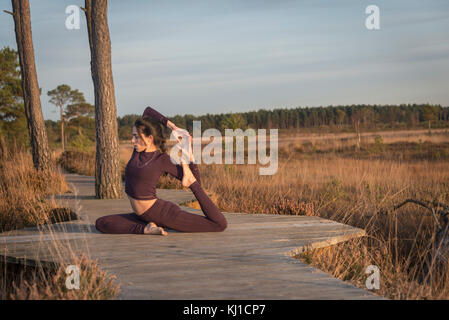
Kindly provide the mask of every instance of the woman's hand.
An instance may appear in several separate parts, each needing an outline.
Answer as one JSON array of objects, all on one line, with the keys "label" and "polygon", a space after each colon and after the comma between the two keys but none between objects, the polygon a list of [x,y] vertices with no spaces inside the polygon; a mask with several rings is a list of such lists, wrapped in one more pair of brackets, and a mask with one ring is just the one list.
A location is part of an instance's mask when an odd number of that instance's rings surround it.
[{"label": "woman's hand", "polygon": [[[189,159],[189,163],[194,163],[195,161],[193,154],[193,149],[192,144],[193,138],[189,135],[187,136],[183,135],[182,137],[178,138],[178,140],[181,144],[180,148],[182,153],[181,159],[181,163],[186,163],[186,160]],[[183,139],[187,139],[188,142],[182,142]]]},{"label": "woman's hand", "polygon": [[182,144],[181,150],[183,155],[182,158],[185,159],[189,159],[189,161],[193,163],[195,161],[193,155],[192,143],[193,139],[187,130],[178,127],[172,122],[168,120],[167,123],[167,127],[169,127],[172,131],[173,136]]},{"label": "woman's hand", "polygon": [[172,131],[174,127],[177,127],[173,124],[175,123],[173,123],[169,120],[167,120],[167,127],[171,129]]},{"label": "woman's hand", "polygon": [[188,139],[190,136],[189,132],[186,130],[181,128],[177,128],[176,126],[176,129],[172,131],[173,135],[179,140],[179,137],[182,137],[184,139]]},{"label": "woman's hand", "polygon": [[173,123],[171,121],[167,121],[167,127],[169,127],[172,131],[177,140],[181,136],[186,136],[186,137],[190,136],[189,132],[186,130],[178,127]]},{"label": "woman's hand", "polygon": [[174,123],[169,120],[167,122],[167,127],[171,129],[172,131],[180,129],[174,124]]}]

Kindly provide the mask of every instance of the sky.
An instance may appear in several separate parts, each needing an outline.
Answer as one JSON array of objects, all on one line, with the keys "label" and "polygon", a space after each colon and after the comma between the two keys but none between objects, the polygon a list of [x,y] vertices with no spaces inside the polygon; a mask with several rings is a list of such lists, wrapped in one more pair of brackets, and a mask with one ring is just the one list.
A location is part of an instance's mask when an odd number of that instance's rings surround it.
[{"label": "sky", "polygon": [[[127,1],[109,0],[108,19],[111,41],[112,65],[118,116],[142,113],[146,106],[151,106],[166,116],[189,114],[197,115],[252,111],[262,109],[309,107],[334,105],[424,103],[449,105],[449,1],[445,0],[350,0],[310,0],[298,1],[278,0],[156,0],[152,1],[132,0]],[[80,29],[66,29],[66,7],[70,5],[83,6],[85,1],[71,0],[30,0],[32,30],[39,85],[42,89],[41,99],[44,118],[57,120],[59,114],[55,106],[49,103],[47,92],[64,83],[83,92],[88,102],[94,103],[93,86],[90,71],[90,55],[84,12],[80,16]],[[7,46],[17,49],[12,16],[0,12],[0,48]],[[368,16],[364,11],[369,4],[379,6],[380,30],[368,30],[364,24]],[[0,1],[3,10],[12,10],[10,1]]]}]

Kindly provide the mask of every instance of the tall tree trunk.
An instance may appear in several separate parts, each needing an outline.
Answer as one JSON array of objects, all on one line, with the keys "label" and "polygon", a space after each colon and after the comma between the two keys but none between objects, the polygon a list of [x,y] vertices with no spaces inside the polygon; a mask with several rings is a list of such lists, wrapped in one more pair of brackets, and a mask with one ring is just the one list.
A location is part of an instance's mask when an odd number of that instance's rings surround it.
[{"label": "tall tree trunk", "polygon": [[[81,8],[84,12],[86,17],[88,36],[89,44],[91,55],[91,57],[93,52],[92,35],[92,25],[91,21],[92,21],[91,17],[92,7],[92,1],[90,0],[85,0],[85,8]],[[91,66],[91,75],[93,79],[93,61],[92,58],[90,62]]]},{"label": "tall tree trunk", "polygon": [[107,0],[99,0],[93,1],[85,0],[86,9],[87,23],[91,25],[88,28],[91,49],[91,68],[95,94],[95,112],[96,134],[96,159],[95,182],[96,197],[102,199],[106,198],[111,199],[122,198],[123,194],[123,190],[121,178],[119,152],[118,129],[114,88],[111,63],[111,46],[107,18],[107,8],[108,4]]},{"label": "tall tree trunk", "polygon": [[63,111],[63,107],[64,106],[60,105],[60,110],[61,128],[61,136],[62,150],[64,153],[65,149],[65,143],[64,128],[64,124]]},{"label": "tall tree trunk", "polygon": [[19,56],[19,60],[21,72],[22,87],[27,125],[31,142],[31,147],[34,165],[37,170],[47,170],[52,168],[50,152],[48,145],[47,135],[41,106],[37,76],[34,58],[34,49],[32,39],[29,0],[12,0],[13,15],[15,26],[15,33]]}]

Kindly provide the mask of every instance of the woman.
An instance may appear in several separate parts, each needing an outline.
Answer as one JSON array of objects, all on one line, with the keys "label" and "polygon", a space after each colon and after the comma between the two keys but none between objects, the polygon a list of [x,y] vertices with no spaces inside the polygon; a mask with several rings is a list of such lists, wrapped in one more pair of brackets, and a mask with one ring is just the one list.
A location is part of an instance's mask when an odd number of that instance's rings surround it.
[{"label": "woman", "polygon": [[[121,234],[125,233],[136,234],[151,234],[168,235],[164,228],[172,229],[183,232],[221,232],[227,227],[227,222],[224,216],[207,195],[201,185],[199,170],[190,148],[190,165],[181,160],[181,165],[174,165],[166,151],[165,140],[162,125],[169,128],[179,135],[180,132],[189,133],[177,127],[170,121],[151,107],[147,107],[144,112],[143,117],[136,120],[134,125],[132,142],[134,147],[133,153],[126,167],[125,174],[125,191],[129,199],[134,212],[130,214],[118,214],[105,216],[96,220],[96,229],[104,233]],[[205,217],[181,210],[179,206],[171,202],[156,198],[156,186],[159,178],[162,173],[167,173],[182,181],[182,185],[191,189],[200,205]],[[188,135],[190,146],[193,139]]]}]

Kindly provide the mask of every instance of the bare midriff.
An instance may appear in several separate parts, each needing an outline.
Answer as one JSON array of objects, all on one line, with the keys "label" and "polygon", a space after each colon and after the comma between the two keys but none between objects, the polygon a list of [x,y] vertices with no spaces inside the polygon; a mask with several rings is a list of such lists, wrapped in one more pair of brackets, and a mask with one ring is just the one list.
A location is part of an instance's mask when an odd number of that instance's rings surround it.
[{"label": "bare midriff", "polygon": [[128,196],[131,206],[133,210],[137,215],[141,215],[146,212],[149,208],[151,208],[156,201],[157,199],[144,200],[140,200],[132,198],[133,197]]}]

